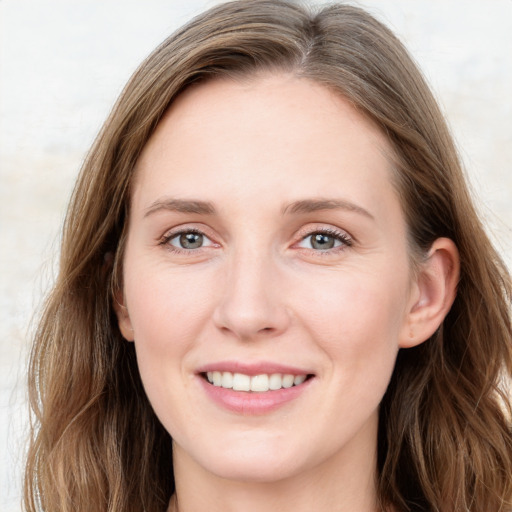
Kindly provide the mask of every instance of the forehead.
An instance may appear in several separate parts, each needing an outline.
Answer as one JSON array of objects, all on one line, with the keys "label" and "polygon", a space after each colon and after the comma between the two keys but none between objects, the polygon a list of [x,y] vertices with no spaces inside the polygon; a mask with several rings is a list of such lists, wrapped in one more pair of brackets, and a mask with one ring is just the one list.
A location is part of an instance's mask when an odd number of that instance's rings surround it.
[{"label": "forehead", "polygon": [[243,81],[217,79],[189,88],[175,100],[145,147],[137,165],[133,201],[146,201],[164,190],[179,196],[194,196],[191,185],[214,202],[225,197],[251,199],[261,194],[274,195],[283,201],[301,199],[308,190],[310,196],[331,196],[334,190],[366,204],[378,202],[384,186],[391,188],[391,164],[387,157],[392,151],[385,137],[374,123],[358,112],[347,100],[316,82],[291,75],[280,74],[259,76]]},{"label": "forehead", "polygon": [[[241,78],[237,81],[226,78],[218,78],[190,86],[175,99],[166,113],[144,149],[143,156],[166,137],[200,137],[201,128],[209,123],[214,123],[219,130],[243,129],[245,135],[251,135],[250,130],[254,128],[252,135],[262,136],[269,131],[300,135],[312,135],[332,129],[333,125],[343,123],[345,127],[356,126],[360,130],[365,129],[366,144],[373,143],[391,153],[389,144],[382,132],[372,120],[362,114],[338,93],[312,80],[285,73],[279,74],[265,73]],[[351,133],[345,130],[344,139],[348,141],[351,137]],[[261,126],[268,122],[267,129],[262,134]],[[220,133],[209,133],[216,136]]]}]

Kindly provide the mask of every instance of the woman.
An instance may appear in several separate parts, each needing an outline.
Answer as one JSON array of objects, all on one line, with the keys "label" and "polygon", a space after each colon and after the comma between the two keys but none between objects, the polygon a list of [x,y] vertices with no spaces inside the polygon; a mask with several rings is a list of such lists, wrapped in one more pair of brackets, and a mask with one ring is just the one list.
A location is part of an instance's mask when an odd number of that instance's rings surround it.
[{"label": "woman", "polygon": [[25,502],[28,510],[221,510],[496,511],[512,509],[512,445],[509,383],[512,367],[509,275],[490,243],[472,205],[452,141],[436,103],[406,51],[389,30],[358,8],[334,5],[314,14],[289,2],[237,1],[214,8],[191,22],[158,47],[131,79],[85,161],[66,219],[58,280],[48,302],[35,340],[30,379],[32,403],[37,422],[27,462]]}]

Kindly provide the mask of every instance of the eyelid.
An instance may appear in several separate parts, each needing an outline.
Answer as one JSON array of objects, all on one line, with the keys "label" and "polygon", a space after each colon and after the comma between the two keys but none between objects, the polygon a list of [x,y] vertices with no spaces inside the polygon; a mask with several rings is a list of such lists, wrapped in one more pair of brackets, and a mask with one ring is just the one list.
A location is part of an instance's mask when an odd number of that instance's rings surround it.
[{"label": "eyelid", "polygon": [[[213,241],[205,234],[194,230],[183,230],[185,231],[177,232],[170,235],[172,236],[167,237],[167,243],[179,249],[184,249],[184,248],[174,245],[171,242],[176,239],[180,238],[184,234],[194,234],[201,235],[203,240],[208,242],[203,244],[199,249],[200,249],[214,245]],[[186,249],[187,251],[191,251],[193,249]]]},{"label": "eyelid", "polygon": [[[352,246],[356,239],[345,230],[334,226],[317,223],[312,223],[300,228],[297,233],[292,246],[320,255],[326,255],[342,251],[348,247]],[[188,254],[197,253],[205,249],[221,247],[222,244],[216,242],[215,237],[209,234],[210,230],[205,226],[200,228],[193,224],[182,224],[167,230],[159,239],[159,245],[165,246],[170,250],[177,253],[184,253]],[[340,245],[327,249],[322,250],[297,246],[313,234],[323,234],[334,237],[341,242]],[[209,243],[198,248],[194,249],[187,249],[172,245],[168,242],[185,233],[196,233],[202,235]]]},{"label": "eyelid", "polygon": [[[185,253],[189,254],[193,253],[197,253],[206,248],[213,247],[220,247],[220,244],[216,242],[213,236],[207,233],[211,230],[203,228],[199,228],[195,225],[183,224],[167,230],[159,239],[158,244],[165,246],[170,250],[177,253]],[[186,249],[170,244],[170,241],[179,236],[186,233],[194,233],[202,235],[207,240],[211,243],[196,249]]]},{"label": "eyelid", "polygon": [[313,249],[314,248],[298,247],[301,249],[323,255],[331,254],[334,252],[342,251],[348,247],[352,246],[354,242],[354,238],[345,230],[332,226],[327,226],[324,224],[317,224],[315,225],[309,225],[300,229],[297,236],[298,240],[293,244],[296,246],[304,241],[309,237],[316,234],[323,234],[334,237],[336,239],[341,242],[341,244],[332,248],[323,250]]}]

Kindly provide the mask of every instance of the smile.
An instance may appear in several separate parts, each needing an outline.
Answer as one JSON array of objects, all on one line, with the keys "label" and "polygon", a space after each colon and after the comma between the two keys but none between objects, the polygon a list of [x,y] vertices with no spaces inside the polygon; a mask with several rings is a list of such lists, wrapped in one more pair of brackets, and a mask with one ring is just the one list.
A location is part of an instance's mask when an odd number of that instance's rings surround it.
[{"label": "smile", "polygon": [[267,414],[298,400],[302,395],[309,396],[308,390],[313,387],[316,380],[316,374],[303,367],[296,367],[269,361],[260,361],[244,362],[232,360],[213,362],[197,368],[196,373],[197,381],[207,396],[213,403],[230,412],[247,416]]},{"label": "smile", "polygon": [[251,392],[261,392],[276,391],[282,389],[287,389],[301,384],[309,377],[305,374],[298,375],[277,373],[253,375],[253,376],[241,373],[234,373],[227,371],[209,371],[204,374],[208,382],[214,386],[236,391]]}]

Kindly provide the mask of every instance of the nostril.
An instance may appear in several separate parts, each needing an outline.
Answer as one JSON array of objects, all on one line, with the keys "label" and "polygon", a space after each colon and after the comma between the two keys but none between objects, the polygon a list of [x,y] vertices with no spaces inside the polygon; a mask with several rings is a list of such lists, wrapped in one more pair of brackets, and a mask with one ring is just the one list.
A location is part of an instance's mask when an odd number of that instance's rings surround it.
[{"label": "nostril", "polygon": [[267,337],[277,335],[285,331],[289,324],[289,315],[281,303],[272,304],[269,297],[261,296],[255,297],[254,294],[245,293],[244,295],[233,293],[220,302],[216,308],[213,315],[213,321],[217,328],[224,333],[230,333],[240,339],[247,340],[251,340],[258,336]]}]

